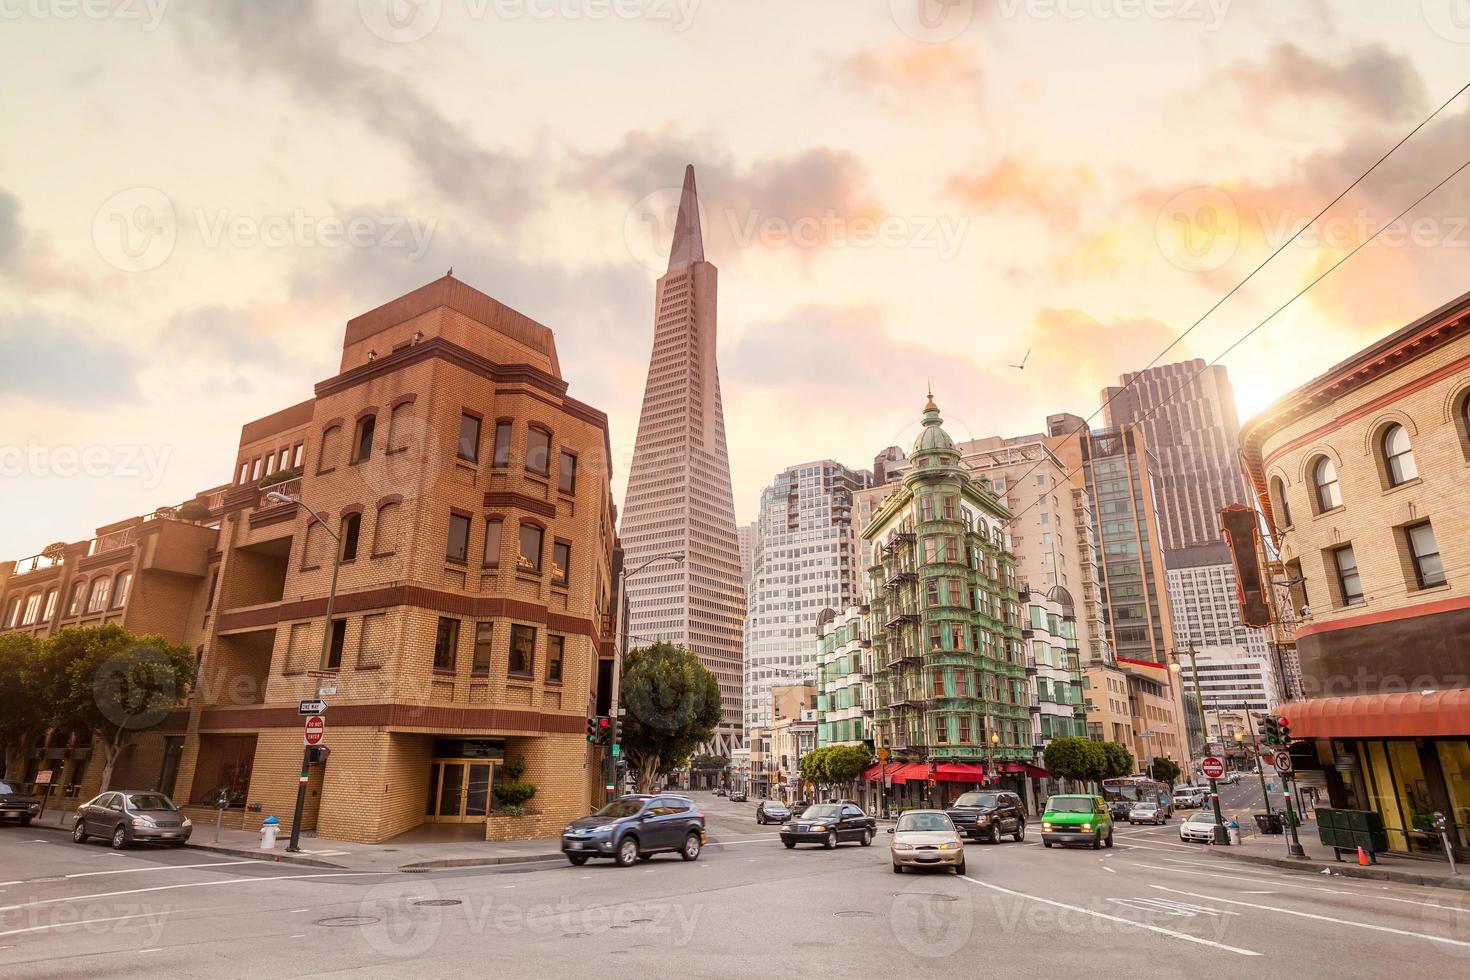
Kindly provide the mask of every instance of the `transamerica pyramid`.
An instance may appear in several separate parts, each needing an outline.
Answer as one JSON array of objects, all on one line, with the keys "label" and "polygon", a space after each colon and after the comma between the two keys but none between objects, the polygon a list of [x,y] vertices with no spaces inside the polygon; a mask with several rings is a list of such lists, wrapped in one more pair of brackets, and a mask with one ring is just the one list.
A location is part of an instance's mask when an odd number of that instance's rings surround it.
[{"label": "transamerica pyramid", "polygon": [[620,529],[625,568],[631,573],[650,558],[667,553],[684,553],[684,563],[657,562],[628,580],[630,647],[664,639],[691,650],[717,678],[723,702],[723,719],[710,750],[723,756],[742,745],[742,633],[746,610],[717,363],[717,268],[705,260],[693,166],[686,170],[667,271],[656,283],[652,352]]}]

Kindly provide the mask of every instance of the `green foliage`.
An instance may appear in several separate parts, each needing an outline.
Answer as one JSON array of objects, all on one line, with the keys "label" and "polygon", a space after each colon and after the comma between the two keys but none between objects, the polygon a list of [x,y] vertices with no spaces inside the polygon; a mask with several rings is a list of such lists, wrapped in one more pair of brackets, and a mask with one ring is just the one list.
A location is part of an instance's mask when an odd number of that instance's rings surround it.
[{"label": "green foliage", "polygon": [[1134,759],[1130,751],[1126,747],[1116,742],[1108,741],[1100,743],[1104,756],[1105,762],[1101,778],[1118,778],[1131,775],[1134,770]]},{"label": "green foliage", "polygon": [[1045,747],[1043,758],[1045,767],[1051,775],[1081,782],[1091,782],[1102,778],[1107,768],[1107,757],[1101,743],[1082,737],[1066,737],[1054,739]]},{"label": "green foliage", "polygon": [[802,757],[798,765],[798,773],[804,781],[817,785],[837,786],[851,784],[872,761],[871,753],[864,746],[850,745],[831,745],[818,748]]},{"label": "green foliage", "polygon": [[1156,758],[1150,770],[1150,774],[1152,778],[1172,786],[1181,774],[1181,768],[1173,760],[1166,758]]},{"label": "green foliage", "polygon": [[497,768],[497,778],[510,782],[519,781],[526,771],[526,764],[524,758],[519,756],[514,758],[504,760]]},{"label": "green foliage", "polygon": [[506,804],[498,807],[494,810],[495,815],[502,816],[522,817],[529,815],[532,811],[528,808],[519,804]]},{"label": "green foliage", "polygon": [[197,522],[207,520],[211,515],[209,507],[200,501],[189,501],[180,506],[176,512],[177,518],[184,521]]},{"label": "green foliage", "polygon": [[695,756],[691,764],[692,769],[705,772],[721,772],[728,768],[730,763],[728,757],[721,755],[701,754]]},{"label": "green foliage", "polygon": [[659,777],[667,776],[687,764],[694,752],[709,742],[721,717],[721,698],[715,677],[689,651],[665,642],[629,651],[624,659],[620,701],[627,711],[620,724],[621,748],[631,770],[637,773],[639,790],[648,791]]},{"label": "green foliage", "polygon": [[18,772],[23,766],[25,751],[42,736],[47,725],[48,714],[37,692],[37,673],[43,662],[42,646],[32,635],[24,633],[0,634],[0,707],[0,742],[5,754],[0,766],[0,773],[18,779]]},{"label": "green foliage", "polygon": [[265,489],[288,481],[296,478],[297,474],[292,470],[287,469],[268,474],[261,478],[258,484],[259,489]]},{"label": "green foliage", "polygon": [[496,785],[495,792],[498,799],[508,806],[521,806],[534,797],[538,788],[532,783],[516,781],[514,782],[502,782]]}]

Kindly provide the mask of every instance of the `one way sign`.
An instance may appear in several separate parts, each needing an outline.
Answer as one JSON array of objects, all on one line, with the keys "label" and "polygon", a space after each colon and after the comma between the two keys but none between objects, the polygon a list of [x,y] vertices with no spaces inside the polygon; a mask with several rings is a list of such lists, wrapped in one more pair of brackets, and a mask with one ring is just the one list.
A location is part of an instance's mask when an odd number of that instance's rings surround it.
[{"label": "one way sign", "polygon": [[299,715],[324,715],[327,709],[327,705],[325,701],[319,700],[301,700],[299,703]]}]

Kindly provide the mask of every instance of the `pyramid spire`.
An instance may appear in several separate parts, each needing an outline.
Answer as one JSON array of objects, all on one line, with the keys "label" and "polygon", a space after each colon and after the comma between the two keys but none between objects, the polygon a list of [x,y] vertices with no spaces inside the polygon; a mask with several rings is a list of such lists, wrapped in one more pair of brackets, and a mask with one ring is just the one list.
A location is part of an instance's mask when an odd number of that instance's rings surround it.
[{"label": "pyramid spire", "polygon": [[673,241],[668,268],[669,272],[704,261],[704,255],[698,201],[692,164],[686,166],[678,213],[675,223]]}]

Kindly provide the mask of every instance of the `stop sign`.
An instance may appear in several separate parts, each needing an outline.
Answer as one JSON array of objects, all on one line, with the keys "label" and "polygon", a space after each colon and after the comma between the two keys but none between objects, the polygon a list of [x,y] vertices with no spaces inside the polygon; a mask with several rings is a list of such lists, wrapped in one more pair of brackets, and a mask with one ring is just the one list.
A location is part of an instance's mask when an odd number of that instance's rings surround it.
[{"label": "stop sign", "polygon": [[323,716],[317,715],[308,717],[305,722],[304,731],[304,738],[307,745],[318,745],[324,738],[325,724]]},{"label": "stop sign", "polygon": [[1222,760],[1217,757],[1207,756],[1200,761],[1201,770],[1205,777],[1211,779],[1217,779],[1223,776],[1225,772],[1225,766]]}]

